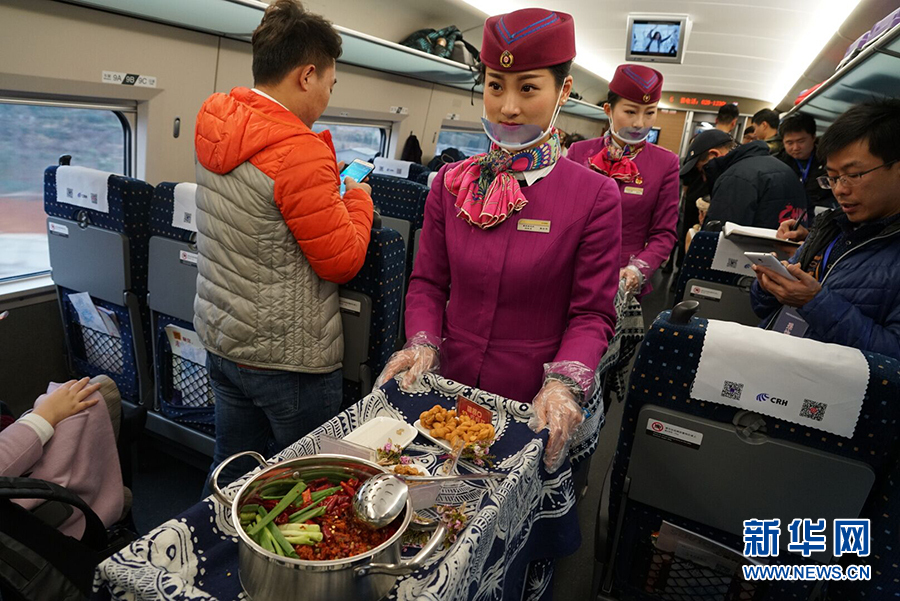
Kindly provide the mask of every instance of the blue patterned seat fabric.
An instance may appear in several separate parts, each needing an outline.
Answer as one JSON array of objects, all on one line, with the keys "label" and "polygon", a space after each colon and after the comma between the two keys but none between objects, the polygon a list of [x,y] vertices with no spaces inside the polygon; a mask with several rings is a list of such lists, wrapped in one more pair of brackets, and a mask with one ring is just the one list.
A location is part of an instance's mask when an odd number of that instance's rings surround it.
[{"label": "blue patterned seat fabric", "polygon": [[416,177],[415,181],[420,184],[427,186],[429,178],[433,171],[427,169],[422,172]]},{"label": "blue patterned seat fabric", "polygon": [[[214,400],[206,366],[196,364],[173,354],[164,328],[170,324],[193,331],[193,324],[169,315],[156,312],[155,319],[156,355],[153,359],[157,373],[156,390],[161,412],[171,419],[208,434],[214,434],[215,424]],[[194,239],[193,232],[172,225],[174,206],[174,191],[177,184],[172,182],[162,182],[155,188],[150,213],[151,234],[190,243]]]},{"label": "blue patterned seat fabric", "polygon": [[372,189],[372,196],[375,206],[379,208],[382,215],[407,220],[412,224],[411,231],[419,229],[423,227],[425,202],[429,190],[427,186],[405,179],[381,175],[373,175],[368,178]]},{"label": "blue patterned seat fabric", "polygon": [[[84,215],[90,225],[122,233],[128,238],[131,276],[131,291],[138,297],[147,358],[151,356],[151,343],[149,335],[149,312],[146,305],[149,237],[149,209],[154,188],[143,181],[110,173],[108,180],[108,214],[57,201],[56,173],[59,167],[51,166],[44,171],[44,207],[47,215],[75,221],[79,221],[79,215]],[[140,394],[131,327],[127,307],[93,298],[94,305],[111,310],[116,316],[122,338],[117,338],[82,327],[67,295],[82,291],[59,288],[63,299],[64,331],[73,353],[72,361],[77,373],[92,376],[106,373],[115,381],[123,398],[137,402]]]},{"label": "blue patterned seat fabric", "polygon": [[[364,265],[360,271],[344,288],[367,295],[372,299],[372,315],[368,365],[371,370],[373,379],[378,376],[395,348],[401,316],[400,311],[404,271],[404,250],[402,238],[394,229],[373,229]],[[344,405],[353,404],[371,391],[361,390],[358,383],[344,380]]]},{"label": "blue patterned seat fabric", "polygon": [[687,282],[691,279],[697,279],[707,282],[735,286],[742,276],[735,274],[712,269],[712,264],[718,243],[719,232],[712,232],[700,231],[694,237],[691,243],[681,269],[675,294],[675,303],[683,300]]},{"label": "blue patterned seat fabric", "polygon": [[157,235],[172,239],[189,242],[194,238],[193,232],[172,225],[174,204],[174,189],[177,184],[172,182],[161,182],[154,190],[150,210],[150,229],[151,235]]},{"label": "blue patterned seat fabric", "polygon": [[416,182],[420,182],[420,178],[424,173],[427,180],[427,175],[432,172],[424,165],[417,163],[411,163],[408,174],[407,179]]},{"label": "blue patterned seat fabric", "polygon": [[[872,556],[852,562],[872,564],[873,580],[867,583],[854,582],[846,585],[846,594],[832,599],[892,599],[900,590],[896,583],[886,588],[890,593],[877,594],[879,585],[884,586],[884,577],[876,578],[875,573],[886,575],[888,583],[900,577],[896,531],[896,515],[900,514],[900,500],[897,496],[898,469],[900,402],[900,362],[880,355],[864,353],[870,369],[870,379],[859,420],[853,438],[849,439],[769,417],[765,417],[768,437],[791,442],[869,464],[876,474],[876,482],[860,517],[872,518]],[[670,314],[667,310],[650,326],[632,371],[612,472],[609,516],[617,515],[620,496],[623,489],[640,408],[648,403],[729,424],[738,408],[690,399],[689,391],[696,373],[708,321],[695,316],[687,325],[677,325],[667,321]],[[619,550],[616,560],[616,590],[639,599],[660,599],[640,592],[634,580],[635,571],[646,570],[648,564],[637,565],[641,551],[650,545],[649,536],[665,520],[687,527],[702,535],[741,550],[740,538],[629,500]],[[808,582],[772,582],[767,590],[751,598],[756,601],[804,598],[809,594]],[[782,552],[775,563],[799,563],[802,557]],[[842,589],[833,585],[829,587],[835,594]],[[613,535],[615,524],[610,524],[609,538]]]}]

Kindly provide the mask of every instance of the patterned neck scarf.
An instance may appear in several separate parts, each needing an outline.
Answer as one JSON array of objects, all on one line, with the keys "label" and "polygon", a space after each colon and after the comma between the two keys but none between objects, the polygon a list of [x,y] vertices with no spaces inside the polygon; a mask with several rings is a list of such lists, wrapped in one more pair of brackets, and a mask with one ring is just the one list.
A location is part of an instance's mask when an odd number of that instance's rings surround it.
[{"label": "patterned neck scarf", "polygon": [[493,144],[490,152],[469,158],[447,171],[444,181],[446,188],[457,197],[455,205],[459,212],[458,216],[473,225],[483,229],[488,229],[501,223],[512,213],[521,210],[527,203],[517,180],[511,172],[532,171],[548,167],[556,163],[561,155],[559,135],[554,131],[549,140],[539,146],[511,153]]},{"label": "patterned neck scarf", "polygon": [[603,137],[604,146],[599,153],[590,158],[589,165],[601,173],[624,183],[642,184],[642,178],[636,165],[633,161],[645,146],[645,141],[632,146],[628,144],[621,148],[613,141],[611,136],[608,134]]}]

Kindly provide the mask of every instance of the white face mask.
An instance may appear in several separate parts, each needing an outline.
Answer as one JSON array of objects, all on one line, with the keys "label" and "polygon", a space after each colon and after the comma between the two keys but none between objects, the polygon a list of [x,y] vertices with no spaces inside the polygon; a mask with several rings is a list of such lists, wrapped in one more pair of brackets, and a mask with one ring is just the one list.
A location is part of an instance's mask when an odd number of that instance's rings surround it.
[{"label": "white face mask", "polygon": [[500,147],[510,152],[514,152],[528,148],[536,143],[553,130],[557,118],[561,109],[560,102],[563,90],[561,87],[557,100],[557,105],[547,130],[541,130],[539,125],[531,124],[508,125],[490,122],[486,117],[486,109],[483,109],[482,123],[485,132],[489,139]]},{"label": "white face mask", "polygon": [[629,145],[637,144],[646,140],[652,130],[652,126],[640,127],[629,126],[620,128],[618,131],[613,129],[613,121],[610,110],[607,116],[610,122],[610,128],[609,132],[620,140]]}]

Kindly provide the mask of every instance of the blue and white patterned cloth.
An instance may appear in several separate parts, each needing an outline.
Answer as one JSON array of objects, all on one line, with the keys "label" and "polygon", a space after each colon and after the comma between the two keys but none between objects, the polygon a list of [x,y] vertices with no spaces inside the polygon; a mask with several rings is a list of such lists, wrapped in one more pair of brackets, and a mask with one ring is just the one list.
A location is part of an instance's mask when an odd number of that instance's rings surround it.
[{"label": "blue and white patterned cloth", "polygon": [[[341,437],[375,416],[383,415],[414,423],[421,412],[437,404],[452,408],[459,393],[495,411],[496,440],[490,451],[496,456],[494,469],[508,472],[508,479],[445,485],[437,503],[458,505],[465,501],[468,524],[450,549],[437,552],[423,569],[399,580],[387,598],[398,601],[421,599],[448,601],[454,600],[549,599],[553,559],[573,553],[581,544],[570,463],[566,462],[558,472],[548,475],[541,459],[548,432],[535,434],[527,428],[531,405],[515,402],[426,373],[423,382],[413,391],[401,391],[393,380],[279,454],[269,463],[317,453],[319,434]],[[184,601],[246,599],[238,578],[238,538],[229,518],[230,510],[210,497],[167,522],[99,565],[95,578],[97,597],[124,600],[178,599]],[[418,437],[406,450],[431,469],[445,451]],[[232,497],[253,471],[224,490]],[[481,471],[475,465],[461,460],[464,471]]]}]

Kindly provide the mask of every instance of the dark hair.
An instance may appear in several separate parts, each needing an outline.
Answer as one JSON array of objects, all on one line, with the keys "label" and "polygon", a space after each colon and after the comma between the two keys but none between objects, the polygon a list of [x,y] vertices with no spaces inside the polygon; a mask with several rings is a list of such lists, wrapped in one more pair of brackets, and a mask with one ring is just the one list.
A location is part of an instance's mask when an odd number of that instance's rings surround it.
[{"label": "dark hair", "polygon": [[744,136],[755,133],[755,126],[751,125],[744,130],[743,135]]},{"label": "dark hair", "polygon": [[716,121],[718,123],[728,123],[736,120],[739,116],[739,107],[735,104],[729,103],[720,107],[717,114]]},{"label": "dark hair", "polygon": [[[569,61],[548,67],[546,67],[551,73],[555,81],[556,88],[559,89],[564,85],[566,79],[570,74],[573,61],[569,59]],[[476,82],[479,86],[485,84],[486,74],[486,65],[482,62],[479,67],[479,72]]]},{"label": "dark hair", "polygon": [[816,121],[812,116],[802,113],[797,113],[786,118],[781,124],[779,128],[779,132],[782,137],[788,133],[806,132],[815,138],[816,134]]},{"label": "dark hair", "polygon": [[779,123],[779,114],[775,111],[771,109],[763,109],[752,115],[751,121],[755,126],[764,122],[768,124],[773,129],[777,130]]},{"label": "dark hair", "polygon": [[897,142],[900,138],[900,99],[892,98],[865,102],[852,107],[836,119],[819,140],[818,157],[824,162],[831,155],[860,140],[867,141],[870,153],[886,163],[900,159],[900,146]]},{"label": "dark hair", "polygon": [[704,153],[699,162],[707,161],[712,150],[716,150],[723,151],[723,155],[729,153],[739,145],[737,142],[732,139],[725,143],[715,147]]},{"label": "dark hair", "polygon": [[342,55],[342,39],[329,21],[320,16],[307,12],[298,0],[277,0],[266,9],[261,22],[252,35],[252,48],[253,52],[252,69],[255,85],[270,85],[279,83],[294,69],[300,66],[311,64],[320,70],[325,70]]},{"label": "dark hair", "polygon": [[610,108],[614,108],[615,106],[622,98],[621,96],[611,91],[609,91],[607,96],[606,103],[610,104]]}]

